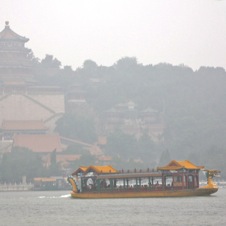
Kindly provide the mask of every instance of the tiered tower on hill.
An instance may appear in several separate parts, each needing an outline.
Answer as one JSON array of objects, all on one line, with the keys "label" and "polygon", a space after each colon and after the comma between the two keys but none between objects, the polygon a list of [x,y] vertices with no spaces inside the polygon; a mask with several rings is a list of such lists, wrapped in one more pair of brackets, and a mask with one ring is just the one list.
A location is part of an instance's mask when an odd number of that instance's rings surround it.
[{"label": "tiered tower on hill", "polygon": [[27,38],[19,35],[12,30],[9,25],[9,22],[5,22],[5,27],[0,33],[0,131],[0,158],[2,153],[10,151],[12,147],[18,147],[27,148],[34,152],[39,152],[43,159],[45,156],[45,165],[49,164],[50,155],[53,151],[60,152],[62,151],[61,143],[59,135],[53,133],[55,122],[65,113],[64,94],[60,87],[46,86],[41,85],[35,80],[34,71],[33,54],[31,50],[25,47],[25,44],[30,40]]},{"label": "tiered tower on hill", "polygon": [[0,113],[0,126],[4,120],[13,121],[17,120],[21,121],[28,120],[40,120],[46,123],[48,128],[53,129],[55,122],[65,112],[64,95],[63,91],[58,87],[39,85],[35,78],[34,73],[33,54],[31,50],[25,47],[25,44],[30,40],[27,38],[19,35],[12,30],[9,25],[9,22],[5,21],[5,28],[0,33]]},{"label": "tiered tower on hill", "polygon": [[5,27],[2,32],[0,32],[0,81],[6,84],[9,83],[21,82],[31,78],[32,76],[32,51],[29,49],[25,47],[25,43],[29,41],[29,39],[21,36],[17,34],[13,31],[11,29],[7,20],[5,23]]}]

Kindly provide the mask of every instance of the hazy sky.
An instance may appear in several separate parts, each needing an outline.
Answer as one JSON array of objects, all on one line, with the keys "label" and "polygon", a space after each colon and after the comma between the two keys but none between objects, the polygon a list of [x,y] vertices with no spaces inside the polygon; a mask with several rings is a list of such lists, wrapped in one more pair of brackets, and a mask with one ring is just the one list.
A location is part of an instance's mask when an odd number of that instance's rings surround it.
[{"label": "hazy sky", "polygon": [[62,62],[62,65],[70,65],[75,69],[82,66],[83,62],[88,59],[91,59],[99,65],[110,66],[123,57],[137,57],[139,63],[148,64],[157,64],[161,62],[171,63],[175,65],[184,64],[197,70],[201,66],[220,66],[226,68],[226,0],[63,0],[1,0],[0,17],[0,31],[5,27],[5,21],[9,21],[11,29],[17,33],[30,39],[26,46],[33,50],[35,56],[41,59],[43,59],[47,53],[52,55]]}]

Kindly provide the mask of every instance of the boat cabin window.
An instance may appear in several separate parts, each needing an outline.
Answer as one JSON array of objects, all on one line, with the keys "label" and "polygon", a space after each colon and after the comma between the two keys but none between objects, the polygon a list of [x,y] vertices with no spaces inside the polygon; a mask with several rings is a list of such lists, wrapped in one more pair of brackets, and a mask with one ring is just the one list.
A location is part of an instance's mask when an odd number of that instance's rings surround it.
[{"label": "boat cabin window", "polygon": [[188,182],[192,182],[193,180],[193,179],[192,175],[189,175],[188,178]]},{"label": "boat cabin window", "polygon": [[171,186],[172,186],[173,182],[173,178],[171,177],[166,177],[166,178],[165,182],[168,187]]},{"label": "boat cabin window", "polygon": [[182,182],[182,176],[176,176],[174,179],[175,182]]}]

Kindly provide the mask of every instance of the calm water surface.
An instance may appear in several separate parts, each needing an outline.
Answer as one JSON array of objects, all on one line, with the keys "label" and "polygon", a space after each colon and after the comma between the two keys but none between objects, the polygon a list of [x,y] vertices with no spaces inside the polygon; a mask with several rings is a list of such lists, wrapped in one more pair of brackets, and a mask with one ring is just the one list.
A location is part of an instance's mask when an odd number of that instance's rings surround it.
[{"label": "calm water surface", "polygon": [[0,226],[26,226],[30,225],[47,226],[56,226],[64,225],[68,226],[75,225],[122,225],[126,226],[139,225],[190,225],[226,225],[226,187],[219,190],[216,194],[208,197],[169,198],[130,199],[115,199],[93,200],[79,200],[71,199],[69,195],[69,191],[45,192],[0,192]]}]

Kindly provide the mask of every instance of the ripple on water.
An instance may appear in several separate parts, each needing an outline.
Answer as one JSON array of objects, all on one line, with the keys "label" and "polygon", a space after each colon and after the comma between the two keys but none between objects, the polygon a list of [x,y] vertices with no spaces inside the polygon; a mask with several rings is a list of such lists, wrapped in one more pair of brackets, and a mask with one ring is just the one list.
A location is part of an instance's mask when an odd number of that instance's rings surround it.
[{"label": "ripple on water", "polygon": [[226,218],[225,214],[226,204],[226,189],[220,189],[214,196],[208,197],[171,198],[130,199],[114,199],[92,200],[81,200],[71,199],[69,192],[65,191],[31,192],[8,192],[0,193],[0,214],[1,218],[0,225],[8,226],[21,225],[25,226],[36,225],[43,225],[47,226],[60,225],[99,225],[119,225],[123,224],[124,226],[143,225],[213,225],[226,225]]}]

